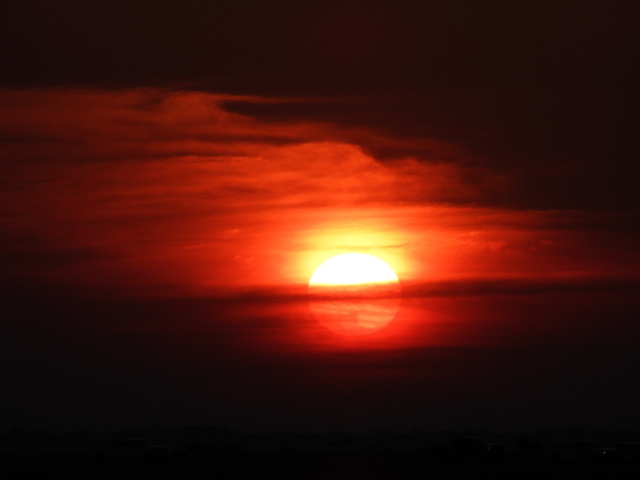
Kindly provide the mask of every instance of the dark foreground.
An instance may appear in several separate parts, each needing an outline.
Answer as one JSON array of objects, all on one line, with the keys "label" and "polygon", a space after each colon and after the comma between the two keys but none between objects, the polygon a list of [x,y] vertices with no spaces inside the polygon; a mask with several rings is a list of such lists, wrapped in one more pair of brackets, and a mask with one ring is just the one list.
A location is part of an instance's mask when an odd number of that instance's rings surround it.
[{"label": "dark foreground", "polygon": [[342,453],[334,454],[266,453],[202,454],[178,452],[163,460],[100,460],[89,454],[7,454],[0,456],[0,478],[127,479],[140,478],[171,479],[318,479],[355,480],[378,479],[451,479],[466,478],[531,479],[600,478],[635,479],[640,478],[640,464],[616,462],[612,463],[590,462],[556,463],[541,459],[527,459],[515,455],[496,462],[467,461],[453,462],[439,462],[422,458],[418,455],[402,453],[362,454]]}]

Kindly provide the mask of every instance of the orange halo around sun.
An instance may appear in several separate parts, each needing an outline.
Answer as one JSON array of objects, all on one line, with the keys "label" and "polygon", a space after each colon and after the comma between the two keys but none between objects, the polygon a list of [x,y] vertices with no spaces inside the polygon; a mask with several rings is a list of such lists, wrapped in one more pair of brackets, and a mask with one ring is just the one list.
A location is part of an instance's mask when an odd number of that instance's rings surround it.
[{"label": "orange halo around sun", "polygon": [[317,268],[309,281],[308,292],[310,309],[315,318],[325,327],[337,333],[345,335],[361,335],[373,333],[387,326],[397,313],[400,305],[400,286],[398,278],[393,269],[383,261],[371,255],[358,253],[348,253],[335,256],[327,260]]}]

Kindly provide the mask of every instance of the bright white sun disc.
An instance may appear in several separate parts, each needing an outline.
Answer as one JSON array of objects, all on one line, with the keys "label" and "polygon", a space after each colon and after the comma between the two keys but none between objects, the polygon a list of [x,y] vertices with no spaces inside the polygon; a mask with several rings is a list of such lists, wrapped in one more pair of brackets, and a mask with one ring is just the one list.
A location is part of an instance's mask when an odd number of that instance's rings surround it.
[{"label": "bright white sun disc", "polygon": [[390,266],[380,259],[371,255],[358,253],[348,253],[335,256],[327,260],[316,269],[309,282],[310,285],[351,285],[367,283],[390,282],[398,282],[398,277]]}]

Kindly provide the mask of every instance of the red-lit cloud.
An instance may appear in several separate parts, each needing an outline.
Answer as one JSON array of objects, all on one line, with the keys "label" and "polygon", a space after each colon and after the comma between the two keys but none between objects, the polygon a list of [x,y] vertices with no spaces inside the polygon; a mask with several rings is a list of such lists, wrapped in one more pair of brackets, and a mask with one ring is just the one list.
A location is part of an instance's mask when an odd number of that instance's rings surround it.
[{"label": "red-lit cloud", "polygon": [[[105,302],[105,298],[175,298],[190,319],[176,324],[172,315],[129,323],[130,313],[121,312],[95,318],[121,317],[112,328],[129,333],[140,322],[144,329],[184,332],[217,332],[229,343],[263,351],[413,348],[425,346],[500,343],[503,317],[495,311],[499,302],[472,301],[475,295],[508,298],[571,289],[570,285],[635,279],[638,261],[632,236],[619,234],[625,227],[625,214],[553,210],[517,210],[499,202],[513,186],[510,178],[470,165],[471,154],[456,146],[435,140],[396,138],[380,130],[328,122],[267,121],[229,111],[228,102],[263,104],[277,99],[159,90],[48,90],[1,91],[3,202],[0,207],[4,285],[36,293],[51,291]],[[406,297],[396,320],[375,338],[338,340],[314,321],[305,302],[306,283],[316,267],[330,256],[351,251],[370,253],[388,262],[399,276]],[[509,334],[510,338],[534,338],[532,322],[525,322]],[[380,144],[403,153],[378,159],[371,152]],[[481,330],[469,323],[470,311],[478,319],[486,311]],[[525,303],[508,301],[504,309],[519,311]],[[180,298],[210,299],[196,307]],[[109,325],[96,320],[96,329]]]},{"label": "red-lit cloud", "polygon": [[[585,236],[579,225],[596,225],[602,216],[571,211],[522,211],[500,207],[497,203],[513,187],[509,178],[469,165],[469,152],[441,141],[394,138],[382,131],[327,122],[266,121],[229,111],[225,106],[229,102],[258,104],[278,101],[273,99],[163,90],[48,90],[1,91],[2,166],[4,170],[2,219],[9,278],[28,278],[72,284],[129,287],[171,286],[179,291],[246,288],[264,285],[305,284],[316,265],[332,254],[353,250],[368,251],[390,262],[404,281],[420,282],[456,278],[482,278],[563,275],[629,275],[630,245],[602,253],[602,238]],[[378,160],[368,152],[375,146],[397,147],[404,155]],[[416,155],[407,155],[413,142]],[[621,225],[625,218],[609,218]]]}]

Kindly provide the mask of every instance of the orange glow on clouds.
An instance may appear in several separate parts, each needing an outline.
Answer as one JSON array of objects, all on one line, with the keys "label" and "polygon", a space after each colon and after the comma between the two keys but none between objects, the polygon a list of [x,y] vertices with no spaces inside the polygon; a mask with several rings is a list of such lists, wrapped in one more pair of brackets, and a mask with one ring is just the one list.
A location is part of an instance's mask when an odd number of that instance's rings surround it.
[{"label": "orange glow on clouds", "polygon": [[[506,180],[488,172],[470,171],[450,159],[457,147],[431,141],[429,158],[399,156],[380,162],[363,147],[409,145],[411,140],[396,139],[362,129],[345,129],[331,123],[265,122],[229,111],[225,106],[229,101],[258,102],[278,100],[189,92],[173,92],[147,89],[117,91],[54,89],[50,90],[0,91],[0,128],[5,132],[0,150],[4,172],[3,199],[0,209],[3,237],[16,239],[8,253],[11,275],[87,285],[116,285],[124,288],[156,285],[181,291],[203,292],[273,285],[305,285],[316,267],[329,257],[349,252],[367,253],[383,260],[406,282],[436,281],[440,279],[587,274],[602,271],[632,272],[634,264],[622,261],[625,248],[603,254],[599,245],[580,234],[578,225],[585,222],[580,212],[522,211],[489,205],[492,192],[503,193]],[[28,261],[37,254],[43,258],[36,265]],[[423,153],[425,140],[416,141]]]}]

